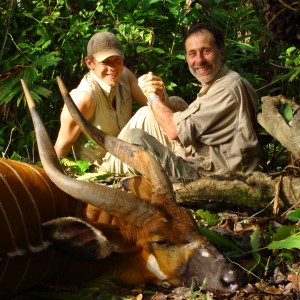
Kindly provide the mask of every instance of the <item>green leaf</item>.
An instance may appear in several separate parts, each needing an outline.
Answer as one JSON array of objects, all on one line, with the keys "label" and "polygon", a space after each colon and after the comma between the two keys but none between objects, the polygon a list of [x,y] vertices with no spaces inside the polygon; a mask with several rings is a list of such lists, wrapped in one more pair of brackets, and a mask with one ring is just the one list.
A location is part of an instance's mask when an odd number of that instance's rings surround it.
[{"label": "green leaf", "polygon": [[22,159],[20,155],[14,151],[11,157],[9,158],[12,160],[21,161],[21,159]]},{"label": "green leaf", "polygon": [[300,73],[300,67],[296,67],[298,68],[293,69],[293,72],[290,78],[289,77],[289,82],[291,82],[295,79],[297,78]]},{"label": "green leaf", "polygon": [[220,217],[218,215],[210,213],[209,211],[205,211],[201,209],[200,209],[195,212],[209,225],[217,225],[220,219]]},{"label": "green leaf", "polygon": [[32,65],[35,66],[40,66],[44,67],[49,66],[56,66],[57,64],[61,59],[62,58],[56,57],[56,52],[52,52],[45,55],[40,56],[34,61]]},{"label": "green leaf", "polygon": [[76,163],[76,165],[80,168],[81,172],[85,172],[90,166],[90,165],[87,161],[77,160]]},{"label": "green leaf", "polygon": [[24,49],[32,49],[32,45],[28,43],[22,42],[23,43],[19,43],[18,46],[19,48]]},{"label": "green leaf", "polygon": [[283,240],[277,241],[275,241],[271,243],[266,247],[269,249],[291,249],[295,248],[300,249],[300,235],[298,234],[289,237]]},{"label": "green leaf", "polygon": [[153,51],[160,54],[164,54],[165,52],[162,48],[154,47],[153,46]]},{"label": "green leaf", "polygon": [[45,43],[43,43],[42,48],[43,50],[46,49],[50,44],[51,46],[52,41],[50,40],[46,41]]},{"label": "green leaf", "polygon": [[60,160],[61,164],[65,165],[66,166],[74,166],[76,165],[75,161],[69,159],[65,157]]},{"label": "green leaf", "polygon": [[152,37],[153,39],[153,34],[151,33],[147,33],[149,34],[144,34],[143,38],[144,36],[144,41],[145,43],[151,41]]},{"label": "green leaf", "polygon": [[252,234],[250,238],[251,245],[253,250],[258,250],[259,246],[259,244],[260,230],[258,229],[256,230],[252,233]]},{"label": "green leaf", "polygon": [[23,15],[33,19],[36,20],[36,19],[33,15],[32,13],[28,13],[24,12]]},{"label": "green leaf", "polygon": [[291,263],[294,262],[295,258],[294,257],[292,251],[288,250],[282,250],[281,253],[280,252],[278,256],[283,258],[289,262]]},{"label": "green leaf", "polygon": [[287,218],[291,221],[296,222],[300,220],[300,208],[296,208],[296,210],[292,211],[287,214]]},{"label": "green leaf", "polygon": [[277,229],[277,231],[274,236],[274,241],[277,241],[282,240],[290,236],[295,233],[296,227],[297,226],[294,225],[290,226],[282,226]]},{"label": "green leaf", "polygon": [[51,17],[54,21],[56,19],[60,16],[60,12],[54,12]]},{"label": "green leaf", "polygon": [[22,87],[21,87],[19,78],[13,78],[5,81],[1,86],[0,84],[0,102],[1,106],[3,104],[9,103],[15,96],[20,94],[22,91]]},{"label": "green leaf", "polygon": [[288,104],[283,104],[280,108],[280,112],[283,117],[287,123],[290,122],[293,118],[293,112],[291,106],[287,105]]},{"label": "green leaf", "polygon": [[175,55],[175,59],[176,58],[180,60],[185,60],[185,55],[181,54],[177,54],[179,55]]},{"label": "green leaf", "polygon": [[255,262],[255,267],[254,265],[252,269],[256,268],[259,264],[261,260],[261,255],[258,253],[253,253],[252,256],[253,254],[253,258]]},{"label": "green leaf", "polygon": [[295,46],[291,46],[293,47],[289,47],[286,51],[287,55],[288,54],[292,52],[297,49]]},{"label": "green leaf", "polygon": [[37,85],[33,85],[32,87],[35,93],[35,94],[40,95],[46,98],[47,98],[52,94],[52,90],[51,92],[50,90],[45,88],[45,87]]},{"label": "green leaf", "polygon": [[138,46],[136,49],[137,53],[149,52],[149,47]]},{"label": "green leaf", "polygon": [[225,246],[234,250],[237,250],[238,254],[243,254],[243,251],[238,247],[239,246],[229,239],[219,234],[214,231],[204,228],[199,228],[200,233],[206,237],[207,239],[216,244]]}]

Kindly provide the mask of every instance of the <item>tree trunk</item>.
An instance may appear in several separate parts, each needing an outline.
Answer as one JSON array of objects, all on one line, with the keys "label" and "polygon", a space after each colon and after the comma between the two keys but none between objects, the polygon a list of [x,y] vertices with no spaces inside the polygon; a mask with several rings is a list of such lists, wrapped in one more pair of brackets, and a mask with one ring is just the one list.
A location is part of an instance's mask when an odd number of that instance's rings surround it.
[{"label": "tree trunk", "polygon": [[293,0],[286,0],[282,1],[276,0],[264,0],[263,3],[264,7],[264,11],[267,24],[267,27],[271,33],[272,37],[276,40],[283,40],[289,44],[293,44],[300,49],[300,26],[299,28],[300,16],[299,10],[300,8],[300,2]]}]

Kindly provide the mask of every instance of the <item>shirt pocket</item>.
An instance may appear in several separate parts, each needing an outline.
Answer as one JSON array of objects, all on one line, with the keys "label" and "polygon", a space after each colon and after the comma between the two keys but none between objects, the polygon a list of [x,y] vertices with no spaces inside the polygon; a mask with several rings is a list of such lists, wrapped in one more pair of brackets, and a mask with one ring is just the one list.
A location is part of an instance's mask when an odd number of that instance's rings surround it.
[{"label": "shirt pocket", "polygon": [[192,103],[186,110],[179,112],[175,112],[173,118],[175,123],[178,124],[179,122],[188,118],[193,114],[195,114],[200,108],[200,103]]}]

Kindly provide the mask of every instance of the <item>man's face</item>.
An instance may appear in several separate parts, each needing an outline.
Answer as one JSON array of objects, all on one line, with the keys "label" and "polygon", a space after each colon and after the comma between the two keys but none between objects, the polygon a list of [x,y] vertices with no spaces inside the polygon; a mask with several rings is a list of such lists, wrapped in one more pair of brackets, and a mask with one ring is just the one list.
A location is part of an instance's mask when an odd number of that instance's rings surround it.
[{"label": "man's face", "polygon": [[101,62],[98,62],[95,58],[93,61],[89,58],[86,58],[86,62],[89,68],[94,71],[94,72],[97,76],[99,78],[109,85],[109,86],[114,87],[117,83],[121,75],[124,68],[123,59],[121,56],[111,56]]},{"label": "man's face", "polygon": [[219,49],[215,44],[215,40],[213,35],[209,31],[205,29],[195,33],[188,37],[185,43],[186,57],[188,65],[190,71],[201,83],[204,86],[214,79],[216,75],[219,71],[223,65],[225,55],[224,50]]}]

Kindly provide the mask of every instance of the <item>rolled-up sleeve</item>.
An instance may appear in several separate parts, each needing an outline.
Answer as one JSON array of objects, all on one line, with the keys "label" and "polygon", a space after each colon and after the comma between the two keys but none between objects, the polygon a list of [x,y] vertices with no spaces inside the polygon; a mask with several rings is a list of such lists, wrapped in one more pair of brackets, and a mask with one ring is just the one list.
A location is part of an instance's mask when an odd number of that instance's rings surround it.
[{"label": "rolled-up sleeve", "polygon": [[190,105],[188,109],[182,112],[176,112],[173,116],[173,120],[176,125],[179,139],[183,146],[185,147],[199,143],[203,143],[207,145],[215,145],[224,143],[231,139],[236,129],[238,102],[233,96],[224,89],[214,90],[213,96],[211,93],[200,96]]}]

